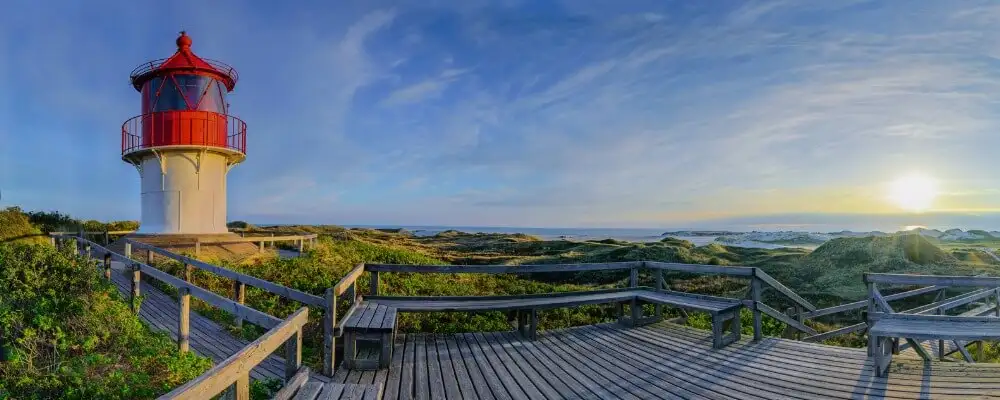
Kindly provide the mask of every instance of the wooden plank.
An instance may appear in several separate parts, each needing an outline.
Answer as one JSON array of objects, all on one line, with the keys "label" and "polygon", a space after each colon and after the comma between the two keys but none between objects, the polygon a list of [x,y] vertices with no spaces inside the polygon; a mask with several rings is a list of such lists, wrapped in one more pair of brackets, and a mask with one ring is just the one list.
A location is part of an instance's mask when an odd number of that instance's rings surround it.
[{"label": "wooden plank", "polygon": [[897,274],[867,273],[864,276],[865,281],[874,283],[900,285],[922,285],[951,286],[988,287],[993,288],[1000,287],[1000,277],[966,276],[945,276],[931,275]]},{"label": "wooden plank", "polygon": [[718,266],[695,264],[672,263],[653,261],[643,261],[643,267],[647,268],[682,272],[702,274],[712,274],[745,277],[753,276],[753,268],[740,266]]},{"label": "wooden plank", "polygon": [[309,381],[304,384],[296,394],[293,400],[314,400],[320,393],[323,387],[323,383],[314,381]]},{"label": "wooden plank", "polygon": [[364,264],[364,270],[375,272],[383,272],[434,273],[446,273],[450,274],[461,273],[506,274],[540,273],[547,272],[574,272],[629,269],[642,266],[642,262],[638,261],[628,262],[563,264],[487,265],[412,265],[390,264]]},{"label": "wooden plank", "polygon": [[289,400],[309,378],[310,370],[308,367],[302,367],[299,371],[292,379],[285,383],[285,385],[274,394],[272,400]]},{"label": "wooden plank", "polygon": [[178,254],[146,244],[126,239],[135,248],[142,248],[156,253],[202,270],[255,287],[280,296],[286,298],[310,305],[320,307],[324,306],[324,301],[322,297],[313,295],[278,284],[203,262],[199,260]]},{"label": "wooden plank", "polygon": [[443,376],[438,354],[437,353],[434,335],[423,336],[424,342],[424,348],[426,355],[429,394],[431,399],[445,399],[446,395]]},{"label": "wooden plank", "polygon": [[400,398],[399,394],[400,388],[400,379],[403,367],[403,359],[405,352],[405,341],[402,336],[397,336],[393,352],[391,361],[383,389],[384,400],[395,400]]},{"label": "wooden plank", "polygon": [[426,339],[425,335],[414,336],[414,398],[418,400],[425,400],[431,398],[429,383],[429,365],[425,343]]},{"label": "wooden plank", "polygon": [[816,307],[812,304],[781,283],[776,280],[761,269],[754,267],[754,277],[759,279],[772,288],[778,291],[790,299],[797,304],[810,311],[815,311]]},{"label": "wooden plank", "polygon": [[365,269],[365,264],[357,264],[354,269],[353,269],[346,275],[333,287],[334,295],[339,296],[347,291],[349,287],[352,287],[357,279],[364,273]]},{"label": "wooden plank", "polygon": [[501,336],[490,333],[475,334],[481,345],[488,346],[495,355],[498,362],[504,366],[514,381],[518,383],[519,388],[531,399],[540,399],[548,397],[542,393],[543,391],[536,386],[537,380],[531,378],[533,370],[525,370],[515,359],[511,358],[505,348],[521,341],[509,342]]},{"label": "wooden plank", "polygon": [[[467,333],[465,334],[457,334],[457,343],[467,347],[476,364],[480,369],[493,397],[503,400],[509,400],[515,398],[515,395],[507,390],[500,378],[500,372],[506,372],[502,365],[494,364],[487,354],[472,334]],[[520,399],[524,398],[523,394],[518,393],[516,398]]]},{"label": "wooden plank", "polygon": [[[512,399],[523,400],[531,399],[518,385],[518,380],[512,375],[507,366],[500,360],[491,344],[487,342],[481,333],[471,333],[466,335],[471,346],[474,342],[481,349],[482,353],[491,365],[499,381],[502,385],[502,390],[509,394]],[[496,389],[493,393],[496,394]]]},{"label": "wooden plank", "polygon": [[584,358],[580,355],[568,350],[562,343],[557,340],[553,334],[547,334],[535,342],[537,347],[545,347],[549,349],[550,357],[559,357],[567,365],[573,365],[579,371],[597,382],[600,387],[596,394],[601,398],[607,398],[611,397],[635,399],[652,397],[649,392],[622,378],[610,371],[608,366],[604,363],[595,362]]},{"label": "wooden plank", "polygon": [[578,381],[561,368],[556,367],[551,361],[546,358],[541,356],[540,352],[536,349],[533,341],[521,341],[511,332],[502,332],[497,334],[502,336],[511,343],[509,352],[515,352],[529,365],[533,367],[536,371],[545,381],[558,395],[556,398],[584,398],[595,395],[588,390]]},{"label": "wooden plank", "polygon": [[[809,319],[842,312],[863,308],[867,305],[868,300],[861,300],[856,302],[848,303],[836,306],[803,313],[803,317]],[[941,287],[935,286],[931,286],[895,294],[884,296],[885,300],[890,301],[901,299],[932,292],[941,289]]]},{"label": "wooden plank", "polygon": [[378,305],[377,309],[368,325],[365,329],[371,331],[382,330],[383,324],[383,320],[387,312],[387,306],[383,305]]},{"label": "wooden plank", "polygon": [[454,336],[448,335],[439,342],[439,354],[447,354],[447,359],[451,363],[450,369],[453,373],[455,378],[455,383],[459,390],[459,396],[450,398],[465,398],[472,399],[478,397],[470,374],[465,364],[462,354],[459,350],[455,341]]},{"label": "wooden plank", "polygon": [[402,370],[401,369],[400,380],[398,395],[398,399],[403,400],[409,400],[414,398],[415,378],[416,360],[414,334],[408,334],[404,336],[405,343]]},{"label": "wooden plank", "polygon": [[458,382],[457,374],[455,369],[454,362],[448,349],[447,344],[440,335],[435,335],[433,348],[439,362],[439,368],[445,391],[446,398],[451,399],[460,399],[463,397]]},{"label": "wooden plank", "polygon": [[809,334],[813,337],[819,333],[812,328],[803,324],[796,320],[762,303],[758,302],[756,306],[760,311],[780,321],[801,331]]},{"label": "wooden plank", "polygon": [[222,363],[214,367],[204,374],[162,396],[163,399],[200,399],[212,397],[220,393],[231,385],[240,377],[249,373],[251,368],[265,359],[291,336],[301,331],[302,326],[308,321],[308,308],[304,307],[296,311],[293,315],[270,330],[239,352],[229,357]]},{"label": "wooden plank", "polygon": [[806,342],[819,342],[830,338],[847,334],[863,330],[867,328],[867,324],[864,322],[840,328],[830,331],[806,337],[801,340]]},{"label": "wooden plank", "polygon": [[[483,374],[488,373],[493,374],[490,367],[481,368],[476,361],[475,357],[472,353],[472,351],[461,335],[451,335],[456,350],[461,356],[461,360],[465,367],[472,385],[475,391],[475,395],[467,398],[475,398],[489,400],[495,399],[486,377]],[[496,379],[491,374],[490,377]]]},{"label": "wooden plank", "polygon": [[317,400],[336,400],[340,399],[345,388],[345,384],[335,383],[332,382],[324,384],[321,392]]},{"label": "wooden plank", "polygon": [[395,327],[397,319],[397,312],[396,308],[392,307],[388,307],[385,315],[383,319],[382,325],[380,328],[384,330],[395,330]]}]

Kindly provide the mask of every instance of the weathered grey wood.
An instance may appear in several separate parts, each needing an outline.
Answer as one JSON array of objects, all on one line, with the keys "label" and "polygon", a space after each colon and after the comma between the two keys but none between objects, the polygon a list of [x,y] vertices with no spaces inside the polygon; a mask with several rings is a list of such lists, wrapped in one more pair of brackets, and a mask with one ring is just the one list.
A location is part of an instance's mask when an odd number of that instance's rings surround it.
[{"label": "weathered grey wood", "polygon": [[797,304],[810,311],[815,311],[816,307],[812,304],[804,299],[781,283],[776,280],[761,269],[754,267],[753,271],[754,275],[753,276],[760,280],[765,284],[781,293],[788,298]]},{"label": "weathered grey wood", "polygon": [[756,308],[768,315],[800,331],[807,333],[811,336],[819,335],[817,334],[819,333],[809,326],[805,325],[794,319],[762,303],[757,303]]},{"label": "weathered grey wood", "polygon": [[194,267],[189,264],[183,264],[184,274],[184,279],[186,282],[193,283],[193,273]]},{"label": "weathered grey wood", "polygon": [[641,266],[643,262],[634,262],[597,263],[579,264],[572,264],[504,265],[486,265],[482,266],[472,265],[412,265],[390,264],[364,264],[364,270],[371,272],[399,272],[422,273],[469,273],[502,274],[534,273],[549,272],[573,272],[607,270],[623,270]]},{"label": "weathered grey wood", "polygon": [[336,359],[335,355],[336,349],[336,324],[337,320],[336,307],[336,302],[337,298],[334,294],[332,288],[326,289],[324,297],[325,301],[325,311],[323,319],[323,330],[324,334],[323,355],[324,359],[323,364],[323,374],[327,376],[333,376],[336,363]]},{"label": "weathered grey wood", "polygon": [[865,281],[882,284],[905,285],[921,285],[954,286],[987,287],[993,288],[1000,287],[1000,277],[993,277],[951,276],[923,275],[894,274],[866,273],[864,277]]},{"label": "weathered grey wood", "polygon": [[104,274],[105,280],[111,280],[111,272],[112,268],[111,259],[111,255],[109,252],[105,252],[103,258]]},{"label": "weathered grey wood", "polygon": [[294,400],[312,400],[316,399],[320,392],[323,388],[323,382],[309,381],[304,384],[295,395]]},{"label": "weathered grey wood", "polygon": [[[220,393],[238,380],[246,376],[252,368],[265,359],[276,349],[293,335],[300,337],[301,328],[308,320],[308,308],[303,307],[239,352],[233,355],[204,374],[164,395],[160,399],[203,399],[212,397]],[[293,372],[288,378],[295,376]]]},{"label": "weathered grey wood", "polygon": [[132,287],[130,301],[131,308],[133,312],[138,312],[141,293],[141,274],[140,269],[138,264],[132,264]]},{"label": "weathered grey wood", "polygon": [[186,288],[180,288],[178,291],[179,317],[178,324],[178,335],[177,340],[179,352],[184,353],[189,350],[190,320],[190,291]]},{"label": "weathered grey wood", "polygon": [[286,400],[291,399],[294,394],[299,390],[299,388],[309,380],[310,369],[307,367],[302,367],[293,378],[287,381],[285,385],[274,394],[273,400]]},{"label": "weathered grey wood", "polygon": [[326,383],[323,387],[320,396],[317,398],[320,400],[334,400],[343,399],[342,394],[346,389],[346,385],[337,383]]},{"label": "weathered grey wood", "polygon": [[[856,302],[848,303],[836,306],[803,313],[804,318],[810,319],[832,314],[859,309],[866,306],[868,300],[861,300]],[[937,286],[930,286],[922,288],[885,296],[883,296],[886,301],[891,301],[928,293],[941,289]]]},{"label": "weathered grey wood", "polygon": [[366,269],[366,264],[357,264],[354,269],[353,269],[338,282],[333,288],[335,296],[339,296],[344,293],[349,289],[353,289],[355,281],[363,274]]},{"label": "weathered grey wood", "polygon": [[134,247],[145,249],[163,256],[211,273],[249,285],[283,297],[309,305],[323,307],[323,298],[296,290],[288,287],[248,275],[243,274],[224,268],[213,265],[185,256],[139,242],[136,242],[126,239],[127,243],[131,243]]},{"label": "weathered grey wood", "polygon": [[653,261],[643,261],[642,266],[646,268],[666,270],[703,274],[716,274],[720,275],[748,277],[753,275],[753,268],[749,267],[735,266],[718,266],[695,264],[672,263]]},{"label": "weathered grey wood", "polygon": [[286,380],[292,378],[299,370],[302,364],[302,333],[301,326],[299,326],[292,336],[287,339],[284,344],[285,350],[285,362],[286,360],[285,376]]},{"label": "weathered grey wood", "polygon": [[379,271],[370,271],[370,295],[375,296],[379,295]]},{"label": "weathered grey wood", "polygon": [[851,325],[826,332],[803,338],[802,340],[806,342],[819,342],[830,338],[847,334],[863,330],[868,326],[863,322],[857,324]]},{"label": "weathered grey wood", "polygon": [[[655,285],[655,290],[662,290],[666,288],[664,288],[663,273],[663,269],[655,269],[654,275]],[[654,310],[656,319],[659,320],[662,318],[662,313],[663,305],[659,304],[656,304]]]},{"label": "weathered grey wood", "polygon": [[754,340],[758,341],[763,338],[762,325],[762,316],[761,311],[758,306],[761,304],[761,298],[763,289],[762,286],[762,282],[755,276],[751,278],[750,285],[751,286],[750,291],[752,306],[751,306],[753,321]]},{"label": "weathered grey wood", "polygon": [[[238,281],[233,281],[233,300],[242,305],[245,304],[245,284]],[[243,324],[243,319],[241,316],[237,315],[234,322],[236,327],[241,328]]]}]

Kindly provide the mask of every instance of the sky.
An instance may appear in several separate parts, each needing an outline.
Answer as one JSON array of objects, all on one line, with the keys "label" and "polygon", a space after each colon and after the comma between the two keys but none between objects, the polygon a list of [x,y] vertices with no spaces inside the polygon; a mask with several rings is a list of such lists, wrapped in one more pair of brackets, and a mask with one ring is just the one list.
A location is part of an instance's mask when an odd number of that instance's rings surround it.
[{"label": "sky", "polygon": [[[230,98],[231,112],[248,123],[247,160],[228,174],[229,219],[265,223],[578,227],[885,229],[906,225],[1000,229],[1000,103],[1000,4],[990,1],[708,1],[463,0],[295,2],[251,1],[9,1],[0,18],[0,206],[17,205],[30,210],[59,210],[85,219],[140,219],[139,181],[136,169],[120,160],[120,125],[140,111],[139,96],[128,83],[128,72],[145,61],[171,56],[178,31],[187,30],[197,55],[226,62],[238,70],[241,78]],[[892,181],[914,173],[933,179],[939,192],[930,209],[909,212],[886,198]]]}]

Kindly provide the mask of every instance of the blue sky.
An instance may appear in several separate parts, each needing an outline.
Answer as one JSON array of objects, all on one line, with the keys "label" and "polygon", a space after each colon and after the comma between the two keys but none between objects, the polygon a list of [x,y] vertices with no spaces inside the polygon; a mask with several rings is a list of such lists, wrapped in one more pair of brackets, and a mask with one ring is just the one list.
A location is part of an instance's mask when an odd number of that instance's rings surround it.
[{"label": "blue sky", "polygon": [[[988,1],[446,1],[245,2],[18,1],[14,0],[0,17],[0,204],[63,211],[88,219],[139,219],[138,173],[120,160],[120,123],[139,112],[139,95],[128,85],[128,74],[138,63],[171,55],[178,30],[188,30],[198,55],[224,61],[239,69],[240,81],[230,99],[233,113],[248,122],[248,159],[229,174],[229,218],[278,223],[653,227],[832,225],[885,229],[885,225],[920,224],[999,228],[1000,175],[995,155],[1000,147],[1000,32],[1000,4]],[[932,210],[919,214],[907,213],[885,200],[887,181],[915,172],[935,178],[941,190]]]}]

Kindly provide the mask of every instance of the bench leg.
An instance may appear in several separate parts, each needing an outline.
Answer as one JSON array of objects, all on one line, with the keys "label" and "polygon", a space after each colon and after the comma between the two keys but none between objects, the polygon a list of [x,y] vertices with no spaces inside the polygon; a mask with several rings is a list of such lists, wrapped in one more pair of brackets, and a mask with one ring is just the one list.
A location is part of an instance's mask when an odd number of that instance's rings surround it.
[{"label": "bench leg", "polygon": [[883,377],[887,376],[889,363],[891,363],[892,353],[890,349],[892,338],[882,337],[875,337],[874,340],[875,345],[874,354],[874,365],[877,378],[878,377]]},{"label": "bench leg", "polygon": [[529,328],[530,330],[528,334],[528,338],[533,341],[537,339],[537,332],[538,324],[537,309],[530,309],[530,323]]},{"label": "bench leg", "polygon": [[630,303],[631,323],[630,325],[633,327],[639,325],[639,321],[642,316],[642,309],[640,304],[637,299],[633,298]]},{"label": "bench leg", "polygon": [[741,338],[741,315],[738,309],[730,320],[730,336],[725,345],[727,345],[739,341]]},{"label": "bench leg", "polygon": [[624,311],[624,304],[623,302],[619,302],[617,303],[616,304],[616,314],[617,320],[619,324],[625,324]]},{"label": "bench leg", "polygon": [[388,368],[390,363],[394,346],[392,333],[384,333],[381,337],[381,347],[379,363],[379,368],[382,369]]},{"label": "bench leg", "polygon": [[723,337],[723,329],[722,327],[723,319],[721,315],[716,314],[711,316],[712,324],[712,330],[713,348],[718,349],[723,347],[722,335]]},{"label": "bench leg", "polygon": [[355,369],[357,365],[356,336],[355,332],[344,332],[344,364],[349,369]]}]

